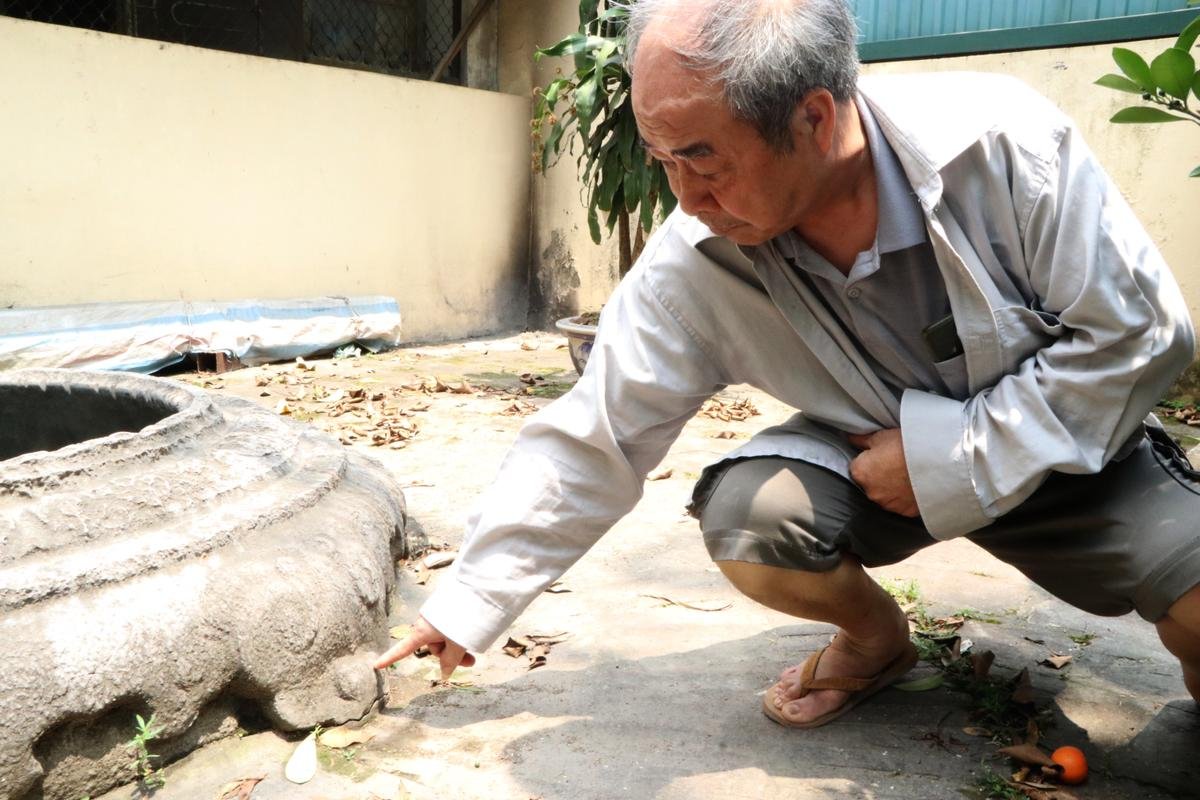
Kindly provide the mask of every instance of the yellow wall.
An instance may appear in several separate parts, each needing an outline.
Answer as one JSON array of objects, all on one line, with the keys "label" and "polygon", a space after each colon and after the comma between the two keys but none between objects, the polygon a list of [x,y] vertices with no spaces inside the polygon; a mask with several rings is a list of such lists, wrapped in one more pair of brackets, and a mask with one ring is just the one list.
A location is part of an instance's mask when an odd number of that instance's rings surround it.
[{"label": "yellow wall", "polygon": [[[1118,109],[1141,102],[1137,97],[1092,85],[1093,81],[1107,72],[1119,72],[1110,57],[1113,44],[1034,51],[864,65],[864,74],[951,70],[998,72],[1018,77],[1054,101],[1076,121],[1088,142],[1131,203],[1157,243],[1184,290],[1194,320],[1200,322],[1200,238],[1200,226],[1196,221],[1200,206],[1200,179],[1186,177],[1200,162],[1200,129],[1188,122],[1165,125],[1114,125],[1107,121]],[[1173,38],[1123,44],[1149,60],[1175,42]],[[942,113],[952,111],[954,98],[931,98],[931,107]]]},{"label": "yellow wall", "polygon": [[526,98],[360,72],[200,49],[0,17],[0,226],[0,307],[172,298],[214,300],[384,293],[398,298],[408,341],[452,338],[524,325],[527,292],[529,176]]}]

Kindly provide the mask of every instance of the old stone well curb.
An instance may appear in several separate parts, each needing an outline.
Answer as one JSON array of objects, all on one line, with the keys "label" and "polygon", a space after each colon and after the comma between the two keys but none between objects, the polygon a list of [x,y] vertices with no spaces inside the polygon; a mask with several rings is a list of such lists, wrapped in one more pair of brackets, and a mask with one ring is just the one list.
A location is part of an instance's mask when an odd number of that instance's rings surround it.
[{"label": "old stone well curb", "polygon": [[404,497],[383,466],[313,429],[239,399],[217,397],[172,381],[135,375],[57,370],[17,370],[0,374],[0,800],[77,800],[139,777],[127,743],[134,734],[134,715],[153,716],[161,731],[154,753],[170,758],[238,728],[237,711],[251,707],[275,728],[295,730],[362,717],[380,697],[382,686],[370,658],[386,641],[386,605],[394,586],[396,559],[406,554]]}]

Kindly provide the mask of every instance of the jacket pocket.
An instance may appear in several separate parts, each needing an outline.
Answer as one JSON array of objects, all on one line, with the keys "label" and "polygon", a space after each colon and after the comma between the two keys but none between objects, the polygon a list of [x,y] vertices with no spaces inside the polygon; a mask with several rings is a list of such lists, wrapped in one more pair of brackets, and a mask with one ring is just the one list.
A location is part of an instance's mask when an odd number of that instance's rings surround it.
[{"label": "jacket pocket", "polygon": [[1014,372],[1021,363],[1031,357],[1038,351],[1051,345],[1064,334],[1065,327],[1056,315],[1022,306],[1007,306],[995,310],[993,314],[1003,354],[1005,374]]},{"label": "jacket pocket", "polygon": [[960,354],[951,358],[932,363],[949,392],[950,396],[954,399],[961,400],[967,399],[970,393],[968,375],[966,365],[966,358],[964,354]]}]

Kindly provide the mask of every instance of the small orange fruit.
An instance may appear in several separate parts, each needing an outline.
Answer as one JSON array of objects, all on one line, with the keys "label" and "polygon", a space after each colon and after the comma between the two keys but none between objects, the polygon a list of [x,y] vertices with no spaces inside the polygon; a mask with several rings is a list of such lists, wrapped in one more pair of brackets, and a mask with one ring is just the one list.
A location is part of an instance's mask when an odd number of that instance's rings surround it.
[{"label": "small orange fruit", "polygon": [[1088,772],[1087,760],[1083,752],[1078,748],[1071,746],[1063,746],[1055,750],[1050,756],[1051,760],[1062,767],[1060,777],[1063,783],[1070,784],[1080,784],[1086,779]]}]

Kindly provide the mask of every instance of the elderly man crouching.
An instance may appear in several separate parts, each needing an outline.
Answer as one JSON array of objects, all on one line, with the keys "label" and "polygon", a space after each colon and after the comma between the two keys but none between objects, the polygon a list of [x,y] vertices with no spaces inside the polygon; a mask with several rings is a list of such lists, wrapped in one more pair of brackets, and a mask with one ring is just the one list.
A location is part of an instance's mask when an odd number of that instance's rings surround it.
[{"label": "elderly man crouching", "polygon": [[588,367],[575,389],[527,423],[473,517],[455,571],[426,602],[411,636],[380,658],[380,667],[428,646],[447,672],[490,643],[638,500],[643,479],[705,400],[728,384],[749,383],[800,410],[787,424],[768,429],[702,474],[692,503],[711,556],[736,588],[772,609],[838,626],[832,644],[784,673],[763,701],[769,717],[793,728],[823,725],[898,678],[917,662],[904,614],[863,568],[894,563],[940,540],[964,535],[1063,600],[1097,615],[1141,614],[1181,662],[1189,693],[1200,699],[1200,479],[1148,412],[1193,355],[1193,332],[1178,287],[1152,243],[1067,116],[1018,81],[991,75],[943,74],[858,80],[854,22],[842,0],[640,0],[631,7],[627,57],[640,133],[650,154],[663,163],[679,204],[605,309]]}]

